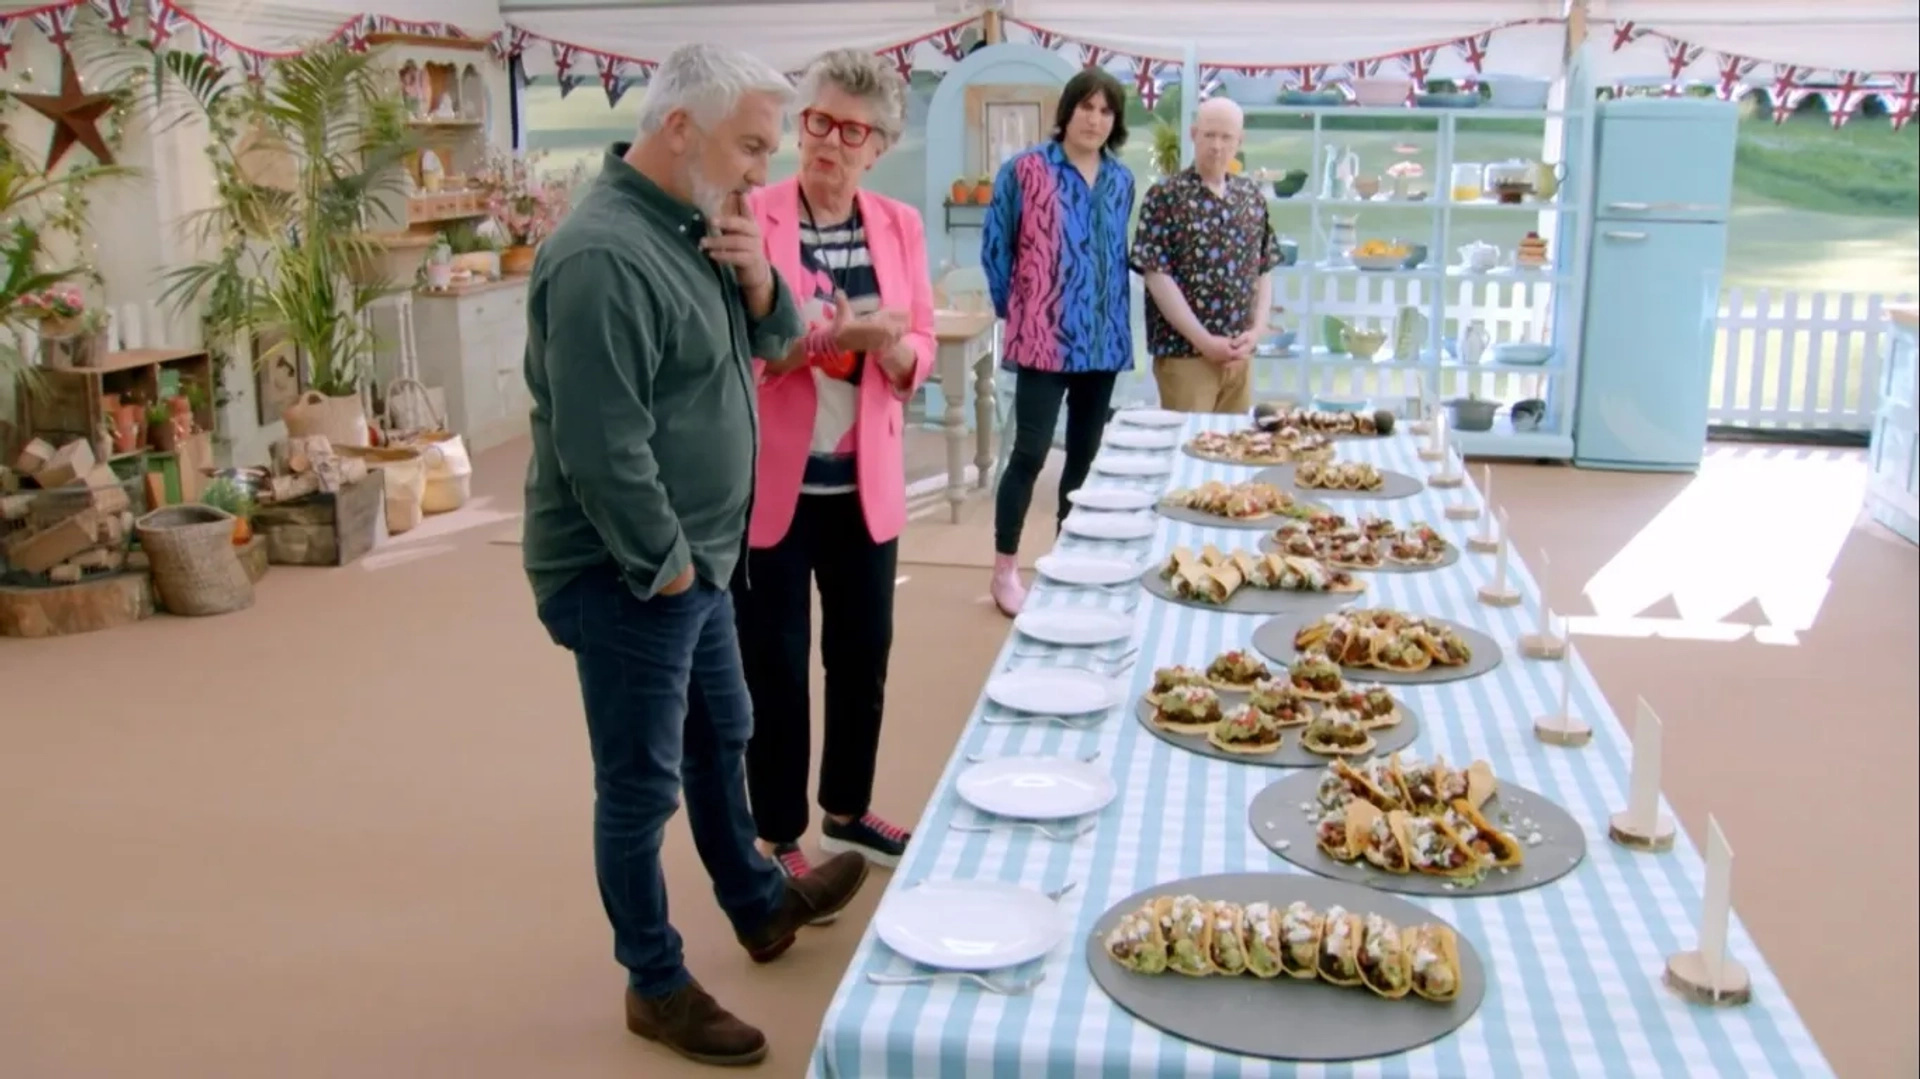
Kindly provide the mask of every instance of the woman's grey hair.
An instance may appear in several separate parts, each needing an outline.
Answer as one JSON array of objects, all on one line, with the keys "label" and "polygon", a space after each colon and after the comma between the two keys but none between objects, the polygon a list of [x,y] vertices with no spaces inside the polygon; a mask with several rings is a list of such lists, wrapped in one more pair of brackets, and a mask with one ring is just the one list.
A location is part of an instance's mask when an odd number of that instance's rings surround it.
[{"label": "woman's grey hair", "polygon": [[815,103],[823,86],[831,85],[850,95],[868,102],[873,111],[875,128],[891,143],[898,140],[906,123],[906,85],[892,63],[871,52],[854,49],[837,49],[823,53],[810,62],[800,80],[796,101],[803,107]]},{"label": "woman's grey hair", "polygon": [[639,116],[638,133],[644,137],[660,130],[671,113],[684,108],[702,128],[710,128],[728,116],[746,94],[763,93],[777,96],[784,105],[793,99],[793,86],[786,76],[758,58],[741,50],[709,44],[691,44],[676,49],[657,66],[648,83]]}]

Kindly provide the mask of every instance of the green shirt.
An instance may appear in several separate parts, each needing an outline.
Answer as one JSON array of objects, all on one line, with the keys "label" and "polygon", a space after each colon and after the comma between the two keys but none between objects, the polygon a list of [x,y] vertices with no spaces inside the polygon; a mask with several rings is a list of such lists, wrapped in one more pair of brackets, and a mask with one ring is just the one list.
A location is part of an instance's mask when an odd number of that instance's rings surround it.
[{"label": "green shirt", "polygon": [[638,597],[650,598],[692,564],[699,579],[724,589],[741,557],[752,499],[758,438],[755,379],[750,357],[779,358],[804,329],[790,295],[775,273],[776,300],[767,318],[750,320],[735,276],[698,249],[707,224],[701,212],[665,192],[622,160],[628,145],[614,144],[588,194],[540,249],[528,288],[528,339],[524,370],[532,401],[532,453],[526,484],[523,558],[537,601],[544,601],[585,569],[616,565]]}]

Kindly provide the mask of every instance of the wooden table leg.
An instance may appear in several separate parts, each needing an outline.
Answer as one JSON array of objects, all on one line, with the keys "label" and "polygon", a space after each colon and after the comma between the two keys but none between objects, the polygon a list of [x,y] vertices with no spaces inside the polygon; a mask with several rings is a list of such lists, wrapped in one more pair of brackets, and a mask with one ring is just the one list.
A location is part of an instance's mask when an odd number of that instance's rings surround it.
[{"label": "wooden table leg", "polygon": [[964,404],[968,381],[967,359],[968,351],[964,344],[941,344],[938,353],[942,394],[945,402],[943,418],[947,443],[948,499],[953,523],[959,523],[966,492],[964,471],[966,432]]},{"label": "wooden table leg", "polygon": [[989,346],[983,349],[975,362],[974,398],[976,426],[976,487],[983,490],[991,487],[996,469],[995,441],[999,434],[997,427],[998,414],[995,381],[998,350]]}]

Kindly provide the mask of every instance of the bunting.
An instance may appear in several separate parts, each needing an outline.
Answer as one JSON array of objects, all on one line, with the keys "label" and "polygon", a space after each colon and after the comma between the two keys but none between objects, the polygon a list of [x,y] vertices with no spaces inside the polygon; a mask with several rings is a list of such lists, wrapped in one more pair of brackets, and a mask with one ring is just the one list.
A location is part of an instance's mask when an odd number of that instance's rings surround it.
[{"label": "bunting", "polygon": [[1596,41],[1604,40],[1608,45],[1598,64],[1600,81],[1611,83],[1619,94],[1634,85],[1660,84],[1668,95],[1680,95],[1689,87],[1708,86],[1722,99],[1737,100],[1753,95],[1765,95],[1768,111],[1776,123],[1785,123],[1811,98],[1818,98],[1830,122],[1837,128],[1860,115],[1868,101],[1876,101],[1894,129],[1902,129],[1915,118],[1914,72],[1875,72],[1813,68],[1711,49],[1627,22],[1619,22],[1608,33],[1595,29]]}]

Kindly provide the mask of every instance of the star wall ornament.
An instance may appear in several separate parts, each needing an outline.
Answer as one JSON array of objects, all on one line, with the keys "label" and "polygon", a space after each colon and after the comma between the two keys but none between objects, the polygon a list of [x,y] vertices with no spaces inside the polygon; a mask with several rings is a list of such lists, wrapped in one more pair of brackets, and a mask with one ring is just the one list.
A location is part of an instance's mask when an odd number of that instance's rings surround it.
[{"label": "star wall ornament", "polygon": [[77,143],[92,153],[101,165],[113,165],[115,156],[98,128],[99,121],[113,108],[116,99],[113,94],[84,92],[71,54],[63,49],[59,94],[16,93],[12,95],[22,104],[45,117],[52,125],[53,130],[44,168],[45,173],[51,174],[70,149]]}]

